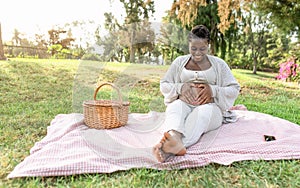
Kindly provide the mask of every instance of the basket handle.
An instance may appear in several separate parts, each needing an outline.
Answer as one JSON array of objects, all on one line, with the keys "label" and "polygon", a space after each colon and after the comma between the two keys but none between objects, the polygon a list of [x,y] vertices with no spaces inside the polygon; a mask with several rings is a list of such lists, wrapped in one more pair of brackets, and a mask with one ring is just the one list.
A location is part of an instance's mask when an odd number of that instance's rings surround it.
[{"label": "basket handle", "polygon": [[110,83],[104,83],[100,85],[99,85],[97,89],[95,90],[94,95],[94,100],[96,100],[97,92],[98,94],[99,89],[105,85],[108,85],[115,89],[117,91],[120,103],[121,105],[122,103],[122,98],[121,93],[119,89],[120,88],[117,88],[114,84]]}]

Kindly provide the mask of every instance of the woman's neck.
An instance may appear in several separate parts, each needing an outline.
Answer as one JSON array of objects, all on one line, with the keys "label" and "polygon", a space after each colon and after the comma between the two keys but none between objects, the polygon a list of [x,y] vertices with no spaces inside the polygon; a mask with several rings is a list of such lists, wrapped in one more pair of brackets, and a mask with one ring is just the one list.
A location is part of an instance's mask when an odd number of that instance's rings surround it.
[{"label": "woman's neck", "polygon": [[207,57],[208,56],[204,55],[203,59],[199,61],[194,61],[194,60],[192,57],[191,59],[194,64],[198,65],[202,65],[206,63],[207,61]]}]

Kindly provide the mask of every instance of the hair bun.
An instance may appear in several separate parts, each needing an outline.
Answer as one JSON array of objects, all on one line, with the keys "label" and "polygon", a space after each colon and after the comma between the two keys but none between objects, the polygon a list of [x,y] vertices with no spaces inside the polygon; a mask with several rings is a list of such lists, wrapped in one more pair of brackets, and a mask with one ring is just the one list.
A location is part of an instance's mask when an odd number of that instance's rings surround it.
[{"label": "hair bun", "polygon": [[206,26],[202,25],[196,25],[198,26],[194,26],[191,31],[188,37],[189,41],[192,39],[200,38],[203,39],[207,39],[209,43],[210,39],[210,32]]}]

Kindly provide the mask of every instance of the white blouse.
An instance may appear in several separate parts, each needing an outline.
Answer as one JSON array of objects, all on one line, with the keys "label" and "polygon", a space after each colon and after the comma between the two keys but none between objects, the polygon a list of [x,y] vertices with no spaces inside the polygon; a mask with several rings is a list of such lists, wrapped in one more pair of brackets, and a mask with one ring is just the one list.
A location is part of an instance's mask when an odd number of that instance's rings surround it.
[{"label": "white blouse", "polygon": [[202,71],[202,70],[197,71],[193,70],[189,70],[185,68],[184,67],[181,73],[181,80],[184,82],[189,82],[195,80],[204,80],[209,84],[215,85],[216,83],[217,78],[216,73],[212,67],[212,65],[209,69],[205,70]]}]

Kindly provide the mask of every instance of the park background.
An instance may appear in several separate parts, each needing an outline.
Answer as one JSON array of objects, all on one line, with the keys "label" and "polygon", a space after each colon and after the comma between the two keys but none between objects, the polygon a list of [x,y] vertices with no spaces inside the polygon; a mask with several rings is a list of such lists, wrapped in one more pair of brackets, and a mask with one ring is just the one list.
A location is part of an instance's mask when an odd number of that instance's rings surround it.
[{"label": "park background", "polygon": [[[47,5],[35,0],[25,2],[11,1],[1,14],[2,27],[5,32],[2,36],[2,45],[0,49],[0,58],[24,57],[31,58],[56,58],[93,60],[117,62],[144,63],[159,63],[170,64],[177,56],[187,53],[187,42],[186,35],[193,26],[200,24],[206,25],[211,33],[211,40],[210,53],[225,59],[231,68],[239,68],[252,70],[254,74],[258,70],[278,72],[281,64],[286,63],[280,67],[287,70],[281,70],[282,74],[280,79],[298,81],[299,77],[299,68],[296,60],[300,57],[299,28],[299,2],[295,0],[281,1],[257,1],[253,0],[223,1],[212,0],[182,1],[165,1],[161,3],[157,1],[119,1],[115,0],[102,2],[91,0],[84,3],[80,2],[73,3],[53,1]],[[19,3],[24,6],[14,6]]]},{"label": "park background", "polygon": [[[187,44],[186,35],[194,25],[203,24],[210,28],[212,41],[210,53],[225,59],[242,87],[241,93],[236,102],[244,105],[250,110],[265,113],[300,124],[300,112],[299,69],[300,45],[299,41],[300,3],[296,0],[282,1],[278,0],[266,1],[246,0],[242,1],[216,0],[176,1],[126,0],[71,2],[47,1],[46,5],[40,1],[21,1],[14,0],[6,2],[0,17],[1,28],[0,37],[0,72],[1,93],[0,102],[1,119],[0,123],[1,155],[0,187],[156,187],[227,187],[231,186],[240,187],[300,187],[299,160],[257,161],[244,161],[225,166],[214,164],[201,168],[181,170],[163,171],[144,169],[137,169],[109,174],[89,174],[65,177],[30,178],[7,180],[6,176],[28,155],[31,147],[46,135],[47,127],[57,114],[74,112],[73,105],[74,78],[82,66],[89,63],[105,65],[98,76],[97,80],[113,82],[132,73],[141,73],[129,97],[132,112],[146,113],[153,108],[144,104],[152,103],[154,97],[163,100],[159,90],[159,80],[170,64],[177,56],[187,53]],[[92,84],[98,84],[96,79]]]}]

